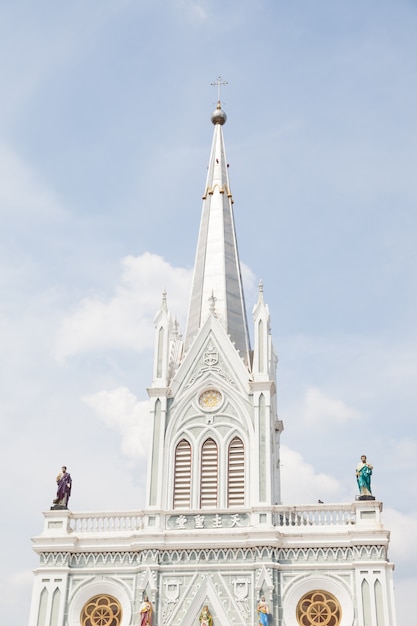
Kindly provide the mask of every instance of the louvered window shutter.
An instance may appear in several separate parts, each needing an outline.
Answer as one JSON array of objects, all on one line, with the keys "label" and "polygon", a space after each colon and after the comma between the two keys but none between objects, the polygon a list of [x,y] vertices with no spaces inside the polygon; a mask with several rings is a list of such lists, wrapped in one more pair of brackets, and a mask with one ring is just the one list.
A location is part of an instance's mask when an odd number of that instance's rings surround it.
[{"label": "louvered window shutter", "polygon": [[190,508],[191,504],[191,446],[189,442],[185,440],[181,440],[176,447],[175,456],[174,488],[173,508]]},{"label": "louvered window shutter", "polygon": [[203,443],[201,454],[201,478],[200,501],[200,508],[212,508],[217,506],[218,496],[218,451],[217,446],[214,440],[210,438]]},{"label": "louvered window shutter", "polygon": [[244,447],[242,440],[236,436],[230,443],[228,451],[228,490],[227,494],[228,506],[235,506],[244,505],[245,501],[245,470]]}]

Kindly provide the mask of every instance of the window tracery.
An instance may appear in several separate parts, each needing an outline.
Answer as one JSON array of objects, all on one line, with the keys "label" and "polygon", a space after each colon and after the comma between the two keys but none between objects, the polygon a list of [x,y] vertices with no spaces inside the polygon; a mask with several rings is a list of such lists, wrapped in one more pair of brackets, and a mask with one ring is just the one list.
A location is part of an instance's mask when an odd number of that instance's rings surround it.
[{"label": "window tracery", "polygon": [[122,609],[119,601],[112,596],[105,594],[95,596],[88,601],[84,606],[81,613],[81,626],[120,626],[122,617]]},{"label": "window tracery", "polygon": [[337,599],[333,595],[328,592],[320,590],[315,590],[304,595],[298,604],[296,610],[297,620],[300,626],[339,626],[341,621],[341,606]]}]

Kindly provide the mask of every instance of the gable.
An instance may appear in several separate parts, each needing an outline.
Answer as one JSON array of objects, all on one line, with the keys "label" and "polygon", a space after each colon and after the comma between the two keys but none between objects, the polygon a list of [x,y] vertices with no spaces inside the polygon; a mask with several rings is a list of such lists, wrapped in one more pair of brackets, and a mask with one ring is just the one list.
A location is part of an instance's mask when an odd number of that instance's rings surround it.
[{"label": "gable", "polygon": [[171,396],[175,396],[183,390],[189,388],[198,383],[201,378],[210,373],[224,379],[228,383],[237,387],[243,392],[248,393],[251,374],[249,370],[245,365],[242,358],[223,328],[217,319],[211,314],[200,330],[191,347],[186,354],[171,383]]}]

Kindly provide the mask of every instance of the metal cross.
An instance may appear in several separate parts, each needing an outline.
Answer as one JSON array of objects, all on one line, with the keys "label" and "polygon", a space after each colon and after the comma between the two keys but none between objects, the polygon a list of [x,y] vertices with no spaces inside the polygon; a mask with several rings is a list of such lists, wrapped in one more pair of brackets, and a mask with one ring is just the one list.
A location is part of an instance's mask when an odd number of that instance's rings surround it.
[{"label": "metal cross", "polygon": [[223,80],[221,76],[218,76],[217,80],[216,81],[211,83],[211,86],[217,86],[218,90],[218,102],[220,102],[220,100],[221,86],[226,85],[228,85],[228,82]]}]

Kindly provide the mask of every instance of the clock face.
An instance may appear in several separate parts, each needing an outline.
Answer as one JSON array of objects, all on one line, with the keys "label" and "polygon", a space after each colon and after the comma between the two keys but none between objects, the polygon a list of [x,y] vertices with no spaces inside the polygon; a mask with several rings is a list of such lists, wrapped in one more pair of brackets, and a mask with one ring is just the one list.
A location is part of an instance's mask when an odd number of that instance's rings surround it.
[{"label": "clock face", "polygon": [[210,389],[203,392],[199,397],[198,401],[201,408],[206,411],[214,410],[221,404],[222,400],[222,395],[220,391],[214,389]]}]

